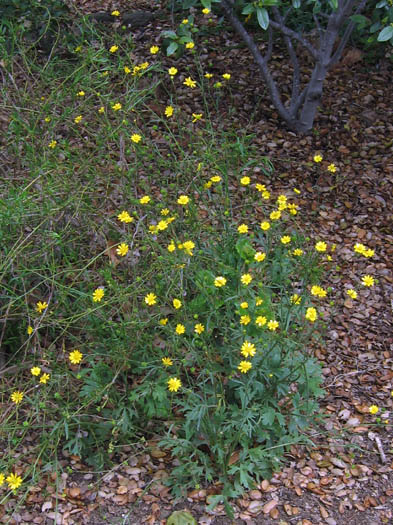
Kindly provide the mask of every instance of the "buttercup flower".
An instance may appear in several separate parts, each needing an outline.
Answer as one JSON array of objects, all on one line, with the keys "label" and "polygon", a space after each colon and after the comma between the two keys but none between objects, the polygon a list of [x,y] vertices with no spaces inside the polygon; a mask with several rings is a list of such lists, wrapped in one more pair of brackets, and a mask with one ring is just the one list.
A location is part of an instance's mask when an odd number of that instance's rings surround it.
[{"label": "buttercup flower", "polygon": [[347,295],[352,299],[356,299],[358,296],[357,292],[353,289],[348,289],[346,292]]},{"label": "buttercup flower", "polygon": [[210,9],[206,8],[203,8],[205,9],[202,9],[202,13],[206,15],[210,13]]},{"label": "buttercup flower", "polygon": [[282,236],[280,240],[283,245],[287,244],[291,242],[291,237],[287,235],[283,236]]},{"label": "buttercup flower", "polygon": [[327,250],[327,246],[326,242],[320,241],[315,244],[315,250],[319,252],[325,252]]},{"label": "buttercup flower", "polygon": [[187,42],[185,46],[188,49],[193,49],[195,46],[194,42]]},{"label": "buttercup flower", "polygon": [[254,260],[258,262],[261,262],[265,260],[266,256],[267,255],[263,252],[256,252],[254,256]]},{"label": "buttercup flower", "polygon": [[42,374],[39,380],[40,383],[45,384],[47,383],[50,378],[50,375],[46,373],[45,373],[43,374]]},{"label": "buttercup flower", "polygon": [[314,162],[318,163],[322,161],[323,159],[323,157],[321,155],[317,154],[313,157]]},{"label": "buttercup flower", "polygon": [[315,308],[313,307],[308,307],[310,308],[307,308],[306,314],[305,316],[308,321],[313,322],[317,319],[317,312]]},{"label": "buttercup flower", "polygon": [[167,245],[167,250],[170,252],[172,252],[176,250],[176,247],[173,241],[172,240],[168,246]]},{"label": "buttercup flower", "polygon": [[332,164],[329,164],[327,168],[329,172],[335,173],[337,170],[337,169],[334,163],[330,163]]},{"label": "buttercup flower", "polygon": [[201,113],[198,114],[194,113],[192,115],[193,118],[192,121],[194,123],[202,118],[203,114]]},{"label": "buttercup flower", "polygon": [[315,296],[322,298],[326,297],[327,293],[326,290],[321,287],[317,285],[315,285],[311,287],[311,294]]},{"label": "buttercup flower", "polygon": [[39,314],[40,313],[48,307],[48,302],[47,304],[44,300],[43,302],[39,301],[38,301],[36,305],[36,310]]},{"label": "buttercup flower", "polygon": [[240,181],[241,185],[245,186],[249,185],[251,181],[250,177],[246,176],[245,176],[240,179]]},{"label": "buttercup flower", "polygon": [[177,201],[178,204],[183,205],[187,205],[189,201],[190,200],[188,196],[184,195],[180,195]]},{"label": "buttercup flower", "polygon": [[34,376],[39,376],[41,372],[41,368],[36,366],[37,367],[32,367],[30,370],[31,374]]},{"label": "buttercup flower", "polygon": [[231,77],[232,76],[228,73],[224,73],[222,76],[225,80],[229,80]]},{"label": "buttercup flower", "polygon": [[290,299],[291,303],[297,305],[299,305],[301,302],[301,297],[297,294],[293,294]]},{"label": "buttercup flower", "polygon": [[185,326],[179,323],[179,324],[176,325],[176,329],[175,330],[178,335],[184,334],[185,332]]},{"label": "buttercup flower", "polygon": [[166,229],[168,226],[168,222],[165,220],[160,220],[157,224],[157,229],[158,231],[162,231]]},{"label": "buttercup flower", "polygon": [[181,301],[179,299],[175,298],[174,300],[173,298],[173,305],[175,309],[180,309],[182,305]]},{"label": "buttercup flower", "polygon": [[199,323],[195,325],[194,330],[196,333],[200,335],[200,334],[204,332],[205,328],[203,324]]},{"label": "buttercup flower", "polygon": [[119,103],[115,103],[112,107],[113,110],[115,111],[119,111],[122,107],[123,106]]},{"label": "buttercup flower", "polygon": [[27,334],[30,335],[32,334],[34,330],[33,331],[33,327],[29,325],[27,328]]},{"label": "buttercup flower", "polygon": [[270,320],[267,325],[269,330],[274,331],[279,327],[279,325],[278,321],[274,320]]},{"label": "buttercup flower", "polygon": [[148,196],[146,195],[142,197],[139,200],[140,204],[148,204],[151,200],[152,199]]},{"label": "buttercup flower", "polygon": [[214,281],[214,285],[217,287],[221,287],[225,286],[226,282],[227,282],[226,278],[222,276],[217,276]]},{"label": "buttercup flower", "polygon": [[251,319],[249,315],[242,315],[240,318],[240,324],[244,325],[244,326],[248,325],[251,321]]},{"label": "buttercup flower", "polygon": [[154,45],[150,47],[150,53],[153,54],[153,55],[158,53],[159,51],[159,47],[156,45]]},{"label": "buttercup flower", "polygon": [[174,377],[175,378],[170,378],[167,382],[169,391],[173,392],[177,392],[182,385],[181,381],[178,378]]},{"label": "buttercup flower", "polygon": [[262,192],[262,198],[265,200],[269,200],[270,196],[270,192],[266,190]]},{"label": "buttercup flower", "polygon": [[209,73],[205,73],[204,77],[208,79],[211,79],[213,76],[213,74]]},{"label": "buttercup flower", "polygon": [[165,326],[168,322],[168,318],[163,318],[159,320],[160,325]]},{"label": "buttercup flower", "polygon": [[154,293],[150,293],[145,296],[144,300],[147,305],[152,306],[157,303],[157,297]]},{"label": "buttercup flower", "polygon": [[251,356],[252,357],[255,355],[256,351],[255,345],[254,344],[249,342],[250,341],[245,341],[242,345],[241,350],[241,354],[246,358]]},{"label": "buttercup flower", "polygon": [[239,369],[241,373],[247,373],[252,367],[252,363],[248,361],[241,361],[239,365],[238,366],[238,371]]},{"label": "buttercup flower", "polygon": [[189,21],[188,19],[183,19],[182,22],[183,25],[187,25]]},{"label": "buttercup flower", "polygon": [[255,324],[259,327],[260,327],[264,326],[267,322],[267,318],[264,316],[257,316],[256,321],[255,319]]},{"label": "buttercup flower", "polygon": [[93,293],[93,302],[100,302],[104,296],[105,293],[103,288],[99,287],[101,288],[97,288]]},{"label": "buttercup flower", "polygon": [[112,45],[114,46],[111,46],[109,50],[111,53],[115,53],[118,49],[118,46],[116,45]]},{"label": "buttercup flower", "polygon": [[79,91],[77,94],[78,97],[82,97],[85,96],[85,92],[83,91]]},{"label": "buttercup flower", "polygon": [[276,220],[280,219],[281,215],[281,211],[277,210],[271,212],[269,217],[270,217],[271,220]]},{"label": "buttercup flower", "polygon": [[172,366],[173,365],[173,361],[169,358],[168,357],[164,357],[163,359],[162,357],[162,364],[166,367]]},{"label": "buttercup flower", "polygon": [[297,204],[293,203],[288,203],[287,207],[290,214],[292,215],[296,215],[299,207]]},{"label": "buttercup flower", "polygon": [[7,482],[9,487],[11,490],[15,490],[21,485],[23,480],[22,479],[21,477],[13,473],[12,473],[6,478],[6,482]]},{"label": "buttercup flower", "polygon": [[266,221],[262,221],[264,222],[261,222],[260,226],[262,230],[267,231],[270,227],[270,223]]},{"label": "buttercup flower", "polygon": [[300,256],[304,254],[302,253],[304,253],[302,249],[297,248],[292,251],[292,254],[295,256]]},{"label": "buttercup flower", "polygon": [[127,211],[122,211],[117,217],[120,222],[129,223],[130,223],[134,220],[133,219],[129,214]]},{"label": "buttercup flower", "polygon": [[243,234],[248,233],[248,226],[246,224],[243,224],[239,225],[237,229],[239,233]]},{"label": "buttercup flower", "polygon": [[248,306],[248,302],[242,302],[241,304],[240,302],[240,307],[244,309],[247,309],[249,305]]},{"label": "buttercup flower", "polygon": [[195,244],[193,241],[189,240],[183,243],[183,248],[186,252],[188,256],[189,255],[192,256],[193,254],[192,250],[195,248]]},{"label": "buttercup flower", "polygon": [[111,12],[111,15],[117,17],[121,16],[120,15],[120,12],[117,10],[115,10]]},{"label": "buttercup flower", "polygon": [[175,76],[178,72],[178,70],[174,67],[172,67],[168,69],[168,72],[171,77]]},{"label": "buttercup flower", "polygon": [[117,254],[121,256],[125,256],[128,252],[129,251],[129,247],[127,244],[123,243],[122,243],[117,247],[116,252]]},{"label": "buttercup flower", "polygon": [[18,404],[23,400],[24,394],[23,392],[19,391],[14,391],[11,395],[10,397],[12,401],[16,404]]},{"label": "buttercup flower", "polygon": [[73,364],[79,364],[81,361],[83,357],[83,354],[77,349],[76,349],[69,353],[69,361]]},{"label": "buttercup flower", "polygon": [[53,141],[49,142],[48,146],[49,148],[54,149],[56,147],[57,143],[57,141],[55,140],[51,140]]},{"label": "buttercup flower", "polygon": [[196,86],[196,81],[195,81],[190,77],[188,77],[184,80],[183,84],[191,88],[195,88]]},{"label": "buttercup flower", "polygon": [[98,113],[102,114],[103,112],[104,114],[105,110],[104,106],[102,106],[98,109]]},{"label": "buttercup flower", "polygon": [[368,275],[363,276],[362,279],[362,284],[367,287],[371,287],[374,286],[375,281],[373,277],[367,274]]},{"label": "buttercup flower", "polygon": [[379,407],[375,405],[371,405],[369,408],[369,412],[374,415],[375,414],[377,414],[379,410]]},{"label": "buttercup flower", "polygon": [[169,118],[170,117],[172,116],[174,112],[174,108],[171,106],[167,106],[165,109],[165,116]]},{"label": "buttercup flower", "polygon": [[244,274],[241,276],[241,280],[242,284],[246,285],[250,284],[253,278],[251,274],[247,273],[248,274]]},{"label": "buttercup flower", "polygon": [[141,135],[135,133],[131,135],[131,141],[135,143],[139,143],[142,139]]},{"label": "buttercup flower", "polygon": [[126,74],[130,74],[131,73],[131,69],[127,66],[124,66],[124,71]]},{"label": "buttercup flower", "polygon": [[221,177],[217,175],[216,176],[212,176],[210,179],[211,182],[216,183],[220,182],[221,181]]},{"label": "buttercup flower", "polygon": [[81,122],[83,117],[80,115],[76,117],[75,116],[74,122],[77,124]]},{"label": "buttercup flower", "polygon": [[264,300],[259,297],[257,297],[256,300],[255,304],[257,305],[255,306],[259,306],[264,302],[262,301]]},{"label": "buttercup flower", "polygon": [[257,190],[257,191],[261,192],[266,191],[266,186],[264,184],[256,183],[255,187]]}]

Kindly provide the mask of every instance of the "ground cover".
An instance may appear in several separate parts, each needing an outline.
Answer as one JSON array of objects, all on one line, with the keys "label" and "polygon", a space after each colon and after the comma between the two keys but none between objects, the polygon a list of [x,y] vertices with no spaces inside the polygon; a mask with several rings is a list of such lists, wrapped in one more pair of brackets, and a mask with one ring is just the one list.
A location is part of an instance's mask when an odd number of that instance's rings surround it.
[{"label": "ground cover", "polygon": [[[387,117],[389,85],[383,85],[384,73],[359,70],[354,78],[344,69],[335,74],[328,110],[322,112],[316,135],[302,139],[278,129],[271,109],[265,102],[256,107],[251,63],[231,34],[216,35],[216,44],[201,50],[200,61],[191,52],[175,63],[150,53],[150,46],[158,41],[159,26],[155,25],[126,41],[116,34],[102,45],[75,52],[91,54],[79,62],[80,69],[66,62],[47,61],[35,85],[32,63],[15,60],[11,74],[16,89],[7,89],[2,114],[7,127],[6,186],[7,207],[3,209],[3,241],[14,247],[5,256],[7,294],[13,294],[12,310],[6,306],[7,331],[3,330],[4,358],[17,341],[25,355],[25,375],[11,364],[3,375],[5,427],[10,433],[5,446],[14,456],[16,473],[25,473],[29,462],[35,465],[37,481],[22,498],[13,494],[3,503],[3,522],[106,522],[133,523],[163,521],[173,508],[168,489],[160,482],[173,467],[173,458],[157,444],[160,438],[155,432],[148,443],[139,443],[126,449],[117,447],[116,434],[109,452],[118,463],[103,477],[79,459],[77,452],[65,450],[58,466],[45,463],[48,474],[43,473],[36,448],[40,428],[46,428],[40,414],[49,402],[53,424],[67,421],[67,404],[60,405],[61,395],[79,379],[78,355],[69,364],[74,376],[61,372],[73,348],[97,348],[97,330],[105,344],[98,348],[98,356],[104,356],[110,338],[114,355],[122,351],[122,338],[114,331],[100,332],[104,323],[120,314],[119,304],[128,304],[135,291],[123,289],[136,283],[132,272],[143,251],[151,254],[152,244],[140,244],[126,260],[116,251],[121,237],[127,236],[127,224],[117,219],[119,211],[150,205],[139,202],[146,195],[159,202],[161,210],[176,203],[180,190],[201,202],[211,189],[204,187],[213,175],[223,176],[238,194],[232,217],[240,218],[246,187],[240,183],[241,175],[267,186],[274,195],[284,194],[295,198],[302,211],[298,224],[315,240],[328,239],[333,275],[329,281],[329,300],[345,304],[327,324],[327,345],[313,344],[314,355],[323,362],[326,387],[325,411],[337,415],[324,430],[311,436],[319,446],[314,450],[294,445],[289,454],[292,463],[270,481],[266,481],[237,501],[236,519],[270,523],[279,520],[310,523],[372,519],[378,523],[389,519],[390,469],[389,419],[391,380],[391,341],[388,302],[391,286],[389,228],[390,179],[391,125]],[[20,409],[19,427],[10,419],[16,414],[8,396],[27,381],[33,394],[37,384],[30,371],[39,357],[41,374],[50,374],[49,386],[58,395],[55,403],[42,387],[36,413]],[[220,490],[213,485],[193,490],[181,508],[188,507],[202,522],[225,523],[220,505],[211,515],[205,511],[205,500]],[[114,292],[107,312],[101,317],[99,300],[94,306],[80,285],[87,282]],[[373,288],[362,287],[355,301],[343,292],[368,273],[379,279]],[[351,81],[361,111],[348,112],[344,85]],[[376,250],[374,258],[354,258],[353,246],[359,241]],[[157,268],[150,259],[139,282],[145,282]],[[239,62],[252,72],[247,83],[236,71]],[[204,218],[207,228],[218,225],[206,206]],[[53,304],[68,305],[61,318],[54,315]],[[197,90],[182,83],[188,76],[199,80]],[[38,301],[48,301],[48,307],[34,313]],[[179,76],[167,77],[168,67],[177,67]],[[380,406],[379,416],[368,413],[372,404]],[[122,46],[132,45],[132,62]],[[31,325],[33,331],[27,345],[25,331]],[[215,75],[210,84],[203,75],[206,71]],[[173,117],[165,114],[167,106],[175,108]],[[148,63],[133,75],[133,66]],[[140,212],[133,219],[141,229]],[[121,316],[135,311],[122,307]],[[370,77],[377,88],[370,94]],[[25,267],[22,254],[29,247]],[[313,159],[319,153],[324,158],[319,163]],[[176,170],[171,163],[170,154],[176,158]],[[222,89],[212,87],[218,81],[223,83]],[[223,53],[224,43],[233,50]],[[82,405],[86,411],[92,399]],[[47,451],[57,444],[47,443]]]}]

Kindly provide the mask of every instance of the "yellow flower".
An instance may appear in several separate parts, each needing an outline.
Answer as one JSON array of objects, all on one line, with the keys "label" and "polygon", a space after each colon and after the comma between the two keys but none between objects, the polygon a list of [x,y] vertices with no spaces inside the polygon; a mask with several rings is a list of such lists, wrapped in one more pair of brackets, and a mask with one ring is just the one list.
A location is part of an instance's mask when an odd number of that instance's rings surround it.
[{"label": "yellow flower", "polygon": [[290,299],[291,303],[297,305],[301,303],[301,297],[297,294],[293,294]]},{"label": "yellow flower", "polygon": [[242,284],[246,286],[251,283],[251,282],[253,278],[251,274],[247,273],[248,274],[244,274],[241,276],[241,280]]},{"label": "yellow flower", "polygon": [[245,325],[245,326],[249,324],[251,321],[251,319],[249,315],[244,315],[240,317],[240,324]]},{"label": "yellow flower", "polygon": [[50,379],[50,375],[46,373],[44,373],[40,378],[39,382],[43,384],[46,384],[49,379]]},{"label": "yellow flower", "polygon": [[192,241],[188,240],[183,243],[183,247],[187,254],[191,256],[193,255],[192,249],[193,250],[195,247],[195,243]]},{"label": "yellow flower", "polygon": [[181,301],[179,299],[175,298],[174,300],[173,298],[173,305],[175,309],[180,309],[182,305]]},{"label": "yellow flower", "polygon": [[262,194],[262,198],[265,200],[269,200],[270,196],[270,192],[266,190],[267,191],[263,191]]},{"label": "yellow flower", "polygon": [[348,289],[346,292],[347,295],[352,299],[356,299],[358,296],[357,292],[353,289]]},{"label": "yellow flower", "polygon": [[294,249],[292,253],[295,256],[300,256],[304,254],[302,253],[304,253],[302,249],[296,248],[298,249]]},{"label": "yellow flower", "polygon": [[80,52],[82,50],[82,46],[81,45],[77,46],[74,50],[76,52]]},{"label": "yellow flower", "polygon": [[142,197],[139,200],[140,204],[148,204],[151,200],[152,199],[148,196],[146,195]]},{"label": "yellow flower", "polygon": [[217,175],[216,176],[212,176],[210,179],[211,182],[216,183],[220,182],[221,181],[221,177]]},{"label": "yellow flower", "polygon": [[241,354],[246,358],[251,356],[252,357],[255,355],[256,351],[255,345],[254,344],[249,342],[250,341],[245,341],[242,345],[241,350]]},{"label": "yellow flower", "polygon": [[214,285],[217,287],[222,287],[226,285],[227,279],[225,277],[221,276],[217,276],[214,281]]},{"label": "yellow flower", "polygon": [[157,229],[158,231],[162,231],[166,229],[168,226],[168,222],[165,220],[160,220],[157,224]]},{"label": "yellow flower", "polygon": [[175,377],[174,378],[170,378],[167,382],[169,391],[173,392],[177,392],[182,385],[181,381],[177,378]]},{"label": "yellow flower", "polygon": [[373,256],[374,256],[375,252],[375,250],[369,249],[368,249],[364,251],[363,254],[365,257],[369,258]]},{"label": "yellow flower", "polygon": [[327,250],[327,246],[326,242],[320,241],[315,244],[315,250],[319,252],[325,252]]},{"label": "yellow flower", "polygon": [[290,214],[292,215],[296,215],[299,207],[298,205],[293,203],[289,203],[287,206],[288,209]]},{"label": "yellow flower", "polygon": [[329,164],[327,168],[329,172],[335,173],[337,170],[337,169],[334,163],[330,163],[332,164]]},{"label": "yellow flower", "polygon": [[167,208],[165,208],[161,210],[160,214],[163,216],[167,216],[170,212],[171,211]]},{"label": "yellow flower", "polygon": [[159,320],[160,325],[165,326],[168,322],[168,318],[163,318]]},{"label": "yellow flower", "polygon": [[109,50],[111,53],[115,53],[118,49],[118,46],[116,45],[112,45],[114,46],[111,46]]},{"label": "yellow flower", "polygon": [[172,366],[173,365],[173,361],[168,357],[164,357],[163,359],[162,357],[162,364],[166,367]]},{"label": "yellow flower", "polygon": [[248,302],[242,302],[241,304],[240,302],[240,307],[243,309],[247,309],[249,305],[248,306]]},{"label": "yellow flower", "polygon": [[117,254],[121,256],[125,256],[128,252],[129,251],[129,247],[126,243],[122,243],[117,247],[116,252]]},{"label": "yellow flower", "polygon": [[176,247],[173,241],[171,241],[171,243],[167,246],[167,250],[170,252],[172,252],[176,250]]},{"label": "yellow flower", "polygon": [[267,322],[267,318],[264,316],[258,316],[255,321],[255,324],[259,327],[260,327],[264,326]]},{"label": "yellow flower", "polygon": [[213,76],[213,74],[209,73],[205,73],[204,77],[208,79],[211,79]]},{"label": "yellow flower", "polygon": [[127,66],[124,67],[124,71],[126,74],[130,74],[131,73],[131,69]]},{"label": "yellow flower", "polygon": [[76,117],[75,116],[74,122],[77,124],[81,122],[83,117],[80,115]]},{"label": "yellow flower", "polygon": [[6,482],[7,482],[9,487],[11,490],[15,490],[21,485],[23,480],[22,479],[21,477],[13,473],[12,473],[6,478]]},{"label": "yellow flower", "polygon": [[100,302],[104,296],[105,293],[103,288],[102,287],[98,287],[93,293],[93,302]]},{"label": "yellow flower", "polygon": [[193,119],[192,122],[194,123],[202,118],[203,114],[202,113],[198,114],[194,113],[192,115]]},{"label": "yellow flower", "polygon": [[327,293],[323,288],[317,285],[315,285],[311,287],[311,294],[318,297],[322,298],[326,297]]},{"label": "yellow flower", "polygon": [[159,47],[156,45],[154,45],[150,47],[150,53],[153,54],[153,55],[158,53],[159,51]]},{"label": "yellow flower", "polygon": [[369,408],[369,412],[374,415],[375,414],[377,414],[379,410],[378,406],[374,405],[371,405]]},{"label": "yellow flower", "polygon": [[313,322],[317,319],[317,312],[315,308],[313,307],[308,307],[310,308],[307,308],[306,314],[305,316],[308,321]]},{"label": "yellow flower", "polygon": [[140,142],[142,138],[140,134],[137,134],[135,133],[131,135],[131,141],[135,143],[139,143]]},{"label": "yellow flower", "polygon": [[83,357],[83,354],[77,349],[76,349],[69,353],[69,361],[73,364],[79,364],[81,361]]},{"label": "yellow flower", "polygon": [[24,393],[20,391],[14,391],[11,395],[11,399],[15,404],[19,404],[23,399],[24,395]]},{"label": "yellow flower", "polygon": [[184,195],[180,195],[177,201],[178,204],[183,205],[187,205],[189,201],[190,200],[188,196]]},{"label": "yellow flower", "polygon": [[122,211],[117,217],[120,222],[129,223],[130,223],[134,220],[133,219],[129,214],[127,211]]},{"label": "yellow flower", "polygon": [[179,324],[176,325],[176,329],[175,330],[178,335],[184,334],[185,332],[185,327],[184,325],[179,323]]},{"label": "yellow flower", "polygon": [[256,252],[254,256],[254,260],[258,262],[260,262],[264,261],[266,257],[266,253],[262,252]]},{"label": "yellow flower", "polygon": [[225,80],[229,80],[231,77],[232,76],[228,73],[224,73],[222,76]]},{"label": "yellow flower", "polygon": [[257,190],[257,191],[261,192],[266,191],[266,186],[264,184],[256,183],[255,187]]},{"label": "yellow flower", "polygon": [[157,303],[157,298],[155,294],[154,293],[150,293],[145,296],[144,300],[147,305],[152,306]]},{"label": "yellow flower", "polygon": [[205,330],[205,328],[203,324],[199,323],[195,325],[194,330],[197,334],[200,334],[204,332]]},{"label": "yellow flower", "polygon": [[34,376],[39,376],[41,372],[41,368],[36,366],[30,369],[31,374]]},{"label": "yellow flower", "polygon": [[188,49],[193,49],[195,46],[194,42],[187,42],[185,46]]},{"label": "yellow flower", "polygon": [[295,188],[293,188],[293,190],[296,194],[300,194],[301,192],[299,189]]},{"label": "yellow flower", "polygon": [[321,155],[317,154],[313,157],[314,162],[318,163],[322,161],[323,159],[323,157]]},{"label": "yellow flower", "polygon": [[272,211],[270,214],[270,219],[272,220],[276,220],[280,219],[281,215],[281,211],[277,210],[276,211]]},{"label": "yellow flower", "polygon": [[2,486],[5,480],[5,478],[4,474],[0,473],[0,486]]},{"label": "yellow flower", "polygon": [[241,185],[245,186],[249,185],[251,181],[250,177],[246,176],[245,176],[240,179],[240,181]]},{"label": "yellow flower", "polygon": [[52,119],[48,116],[44,118],[44,121],[47,123],[49,123],[51,120]]},{"label": "yellow flower", "polygon": [[279,325],[278,321],[274,320],[270,320],[267,325],[269,330],[274,331],[279,327]]},{"label": "yellow flower", "polygon": [[368,275],[363,276],[362,279],[362,284],[367,287],[371,287],[374,286],[375,281],[373,277],[367,274]]},{"label": "yellow flower", "polygon": [[241,373],[247,373],[252,367],[252,363],[248,361],[241,361],[237,368],[239,369]]},{"label": "yellow flower", "polygon": [[104,114],[105,110],[104,106],[102,106],[98,109],[98,113],[102,114],[103,112]]},{"label": "yellow flower", "polygon": [[270,227],[270,223],[268,221],[265,221],[261,222],[260,226],[262,230],[267,231]]},{"label": "yellow flower", "polygon": [[202,13],[206,15],[210,13],[210,9],[208,8],[204,8],[203,10],[202,8]]},{"label": "yellow flower", "polygon": [[165,109],[165,116],[169,118],[170,117],[172,116],[174,112],[174,108],[171,106],[167,106]]},{"label": "yellow flower", "polygon": [[256,306],[257,306],[261,305],[263,302],[263,300],[261,298],[257,297],[256,300],[256,304],[255,302]]},{"label": "yellow flower", "polygon": [[243,224],[239,225],[237,229],[239,233],[243,234],[248,233],[248,226],[246,224]]},{"label": "yellow flower", "polygon": [[168,72],[171,77],[175,76],[178,72],[178,70],[174,67],[172,67],[168,69]]},{"label": "yellow flower", "polygon": [[184,80],[183,84],[191,88],[195,88],[196,86],[196,81],[195,81],[190,77],[188,77]]},{"label": "yellow flower", "polygon": [[30,335],[34,332],[32,331],[34,331],[32,326],[30,324],[27,328],[27,334]]},{"label": "yellow flower", "polygon": [[85,96],[85,92],[83,91],[79,91],[77,94],[77,96],[81,97]]},{"label": "yellow flower", "polygon": [[287,235],[286,235],[282,237],[281,238],[280,240],[282,244],[287,244],[291,242],[291,237]]},{"label": "yellow flower", "polygon": [[212,86],[217,89],[218,89],[222,87],[222,83],[221,82],[217,82]]},{"label": "yellow flower", "polygon": [[57,145],[57,141],[56,140],[52,140],[48,145],[49,148],[54,149],[56,146]]},{"label": "yellow flower", "polygon": [[39,301],[38,301],[36,305],[36,310],[39,314],[40,313],[48,307],[48,305],[44,300],[43,302]]},{"label": "yellow flower", "polygon": [[120,110],[122,107],[123,106],[119,103],[115,103],[112,107],[113,110],[116,111]]},{"label": "yellow flower", "polygon": [[117,10],[115,10],[111,12],[111,15],[117,17],[121,16],[120,15],[120,12]]},{"label": "yellow flower", "polygon": [[189,24],[187,23],[189,22],[188,19],[183,19],[182,22],[183,25]]}]

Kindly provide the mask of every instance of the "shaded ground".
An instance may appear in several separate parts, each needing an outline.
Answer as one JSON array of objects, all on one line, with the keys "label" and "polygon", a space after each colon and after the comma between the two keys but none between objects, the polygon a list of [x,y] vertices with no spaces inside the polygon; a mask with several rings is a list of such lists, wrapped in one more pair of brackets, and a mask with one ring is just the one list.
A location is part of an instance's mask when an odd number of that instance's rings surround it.
[{"label": "shaded ground", "polygon": [[[329,320],[323,345],[311,349],[324,364],[326,396],[321,407],[330,417],[324,429],[312,436],[316,448],[293,447],[286,467],[269,482],[265,481],[235,503],[235,521],[228,519],[219,505],[213,513],[206,511],[206,498],[218,490],[215,486],[193,491],[183,502],[174,503],[162,481],[170,470],[173,459],[162,450],[148,456],[142,449],[126,448],[118,457],[118,465],[105,475],[93,473],[75,457],[64,457],[63,468],[69,467],[70,474],[64,473],[58,489],[54,486],[55,480],[42,479],[42,487],[52,484],[53,492],[32,491],[25,508],[19,509],[12,523],[115,524],[164,523],[174,509],[189,509],[200,524],[254,523],[259,524],[387,524],[393,521],[393,455],[392,418],[393,396],[392,278],[393,237],[392,232],[393,141],[391,68],[383,60],[378,68],[368,66],[364,60],[337,68],[328,78],[322,107],[312,135],[300,138],[282,128],[272,107],[247,52],[232,34],[223,32],[209,40],[209,48],[198,47],[202,68],[218,75],[229,71],[232,75],[230,101],[217,99],[221,114],[217,127],[246,130],[256,136],[253,140],[260,148],[260,154],[271,158],[275,168],[274,178],[269,180],[260,172],[260,179],[274,191],[286,192],[296,186],[301,192],[299,226],[314,236],[337,245],[331,264],[336,267],[337,281],[353,283],[366,273],[374,274],[379,280],[375,288],[364,290],[359,298],[362,307],[355,308],[351,299],[346,299],[345,308]],[[135,61],[146,57],[148,46],[159,40],[163,22],[156,22],[134,34],[137,44]],[[362,242],[376,251],[374,259],[353,259],[354,242]],[[311,159],[319,151],[327,163],[334,162],[338,168],[335,174],[317,169]],[[372,403],[385,408],[378,425],[367,409]],[[189,59],[186,55],[175,64],[179,70],[192,71]],[[285,83],[286,64],[277,54],[274,58]],[[332,287],[331,300],[343,292],[334,289],[334,280],[325,284]],[[184,97],[184,111],[192,114]],[[89,9],[88,2],[80,3]]]}]

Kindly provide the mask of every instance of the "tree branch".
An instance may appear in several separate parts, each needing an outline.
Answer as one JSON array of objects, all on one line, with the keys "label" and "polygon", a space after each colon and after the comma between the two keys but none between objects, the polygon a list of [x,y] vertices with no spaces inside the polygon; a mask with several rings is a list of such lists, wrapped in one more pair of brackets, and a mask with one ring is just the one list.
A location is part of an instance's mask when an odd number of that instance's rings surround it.
[{"label": "tree branch", "polygon": [[309,52],[311,56],[315,59],[317,58],[317,51],[311,43],[299,33],[288,28],[285,24],[276,22],[277,21],[270,20],[270,25],[275,29],[277,29],[283,33],[283,35],[296,40]]}]

